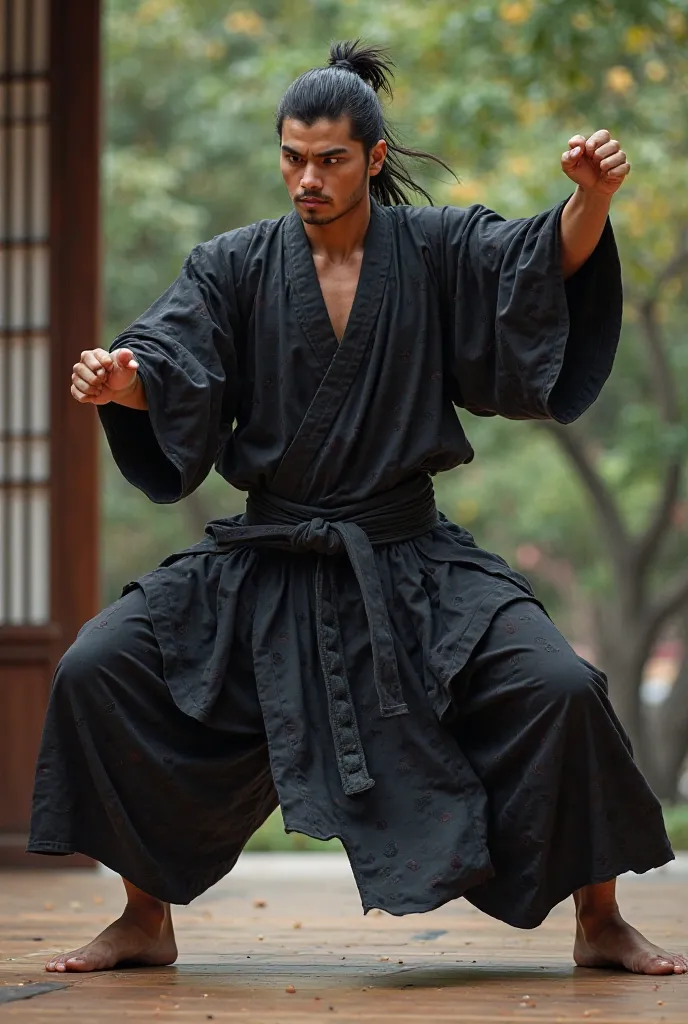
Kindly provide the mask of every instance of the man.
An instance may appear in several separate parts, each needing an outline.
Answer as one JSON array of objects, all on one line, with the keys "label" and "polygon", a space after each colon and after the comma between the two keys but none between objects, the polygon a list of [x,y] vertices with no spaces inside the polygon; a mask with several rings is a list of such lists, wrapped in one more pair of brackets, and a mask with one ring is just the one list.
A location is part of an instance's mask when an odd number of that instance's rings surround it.
[{"label": "man", "polygon": [[393,914],[427,911],[463,895],[481,909],[520,928],[536,927],[556,903],[574,894],[577,914],[575,961],[589,967],[616,965],[641,973],[685,973],[688,959],[656,948],[620,917],[613,890],[617,874],[660,866],[672,857],[658,805],[632,760],[628,740],[609,703],[603,675],[575,656],[535,599],[526,580],[435,511],[430,475],[473,458],[454,406],[481,414],[572,421],[595,399],[610,370],[621,324],[620,271],[608,215],[611,198],[630,169],[624,153],[606,130],[571,138],[561,166],[578,188],[567,202],[531,219],[510,222],[485,209],[417,208],[403,205],[409,179],[375,93],[388,87],[388,65],[378,51],[354,43],[333,46],[328,66],[301,75],[284,96],[278,114],[282,173],[295,209],[286,217],[229,232],[195,248],[169,290],[106,351],[84,351],[71,379],[74,399],[97,405],[114,456],[125,476],[156,502],[175,502],[199,485],[214,462],[225,479],[248,492],[246,516],[209,523],[204,541],[126,587],[121,599],[85,626],[56,672],[38,768],[30,851],[61,854],[79,850],[121,872],[129,899],[123,916],[83,949],[51,959],[48,970],[98,971],[124,961],[166,965],[177,957],[168,903],[187,903],[231,869],[250,835],[280,802],[287,829],[344,841],[365,908],[380,907]]}]

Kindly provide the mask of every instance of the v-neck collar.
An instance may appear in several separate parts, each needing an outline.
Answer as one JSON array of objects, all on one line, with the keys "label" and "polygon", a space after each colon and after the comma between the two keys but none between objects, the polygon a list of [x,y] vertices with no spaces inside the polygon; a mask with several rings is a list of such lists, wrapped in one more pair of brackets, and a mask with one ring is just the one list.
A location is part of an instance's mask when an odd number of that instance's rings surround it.
[{"label": "v-neck collar", "polygon": [[286,219],[286,235],[289,260],[288,273],[295,300],[294,305],[301,326],[323,370],[323,376],[298,428],[273,477],[271,489],[285,497],[306,503],[312,495],[314,466],[344,403],[367,352],[373,328],[378,317],[392,258],[392,227],[390,214],[372,202],[371,218],[364,245],[364,252],[358,286],[345,332],[338,344],[328,315],[307,238],[300,217],[295,212]]},{"label": "v-neck collar", "polygon": [[312,348],[324,369],[331,363],[340,349],[347,348],[364,331],[367,335],[378,312],[391,259],[391,231],[388,219],[375,201],[371,197],[371,215],[364,242],[364,249],[358,284],[342,341],[337,340],[327,309],[307,235],[301,218],[294,209],[285,219],[285,233],[288,256],[288,274],[295,293],[297,316]]}]

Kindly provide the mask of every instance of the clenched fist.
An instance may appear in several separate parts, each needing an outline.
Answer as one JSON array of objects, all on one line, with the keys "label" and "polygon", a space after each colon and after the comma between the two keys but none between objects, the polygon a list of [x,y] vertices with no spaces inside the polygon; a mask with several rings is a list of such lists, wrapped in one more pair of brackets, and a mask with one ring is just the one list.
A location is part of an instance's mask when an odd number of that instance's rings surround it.
[{"label": "clenched fist", "polygon": [[625,152],[621,148],[619,142],[611,138],[609,131],[601,130],[596,132],[587,139],[582,135],[573,136],[568,143],[569,148],[561,157],[562,168],[569,178],[586,191],[611,196],[617,191],[629,173],[631,168]]},{"label": "clenched fist", "polygon": [[81,352],[81,361],[73,366],[71,393],[78,402],[99,405],[104,405],[112,401],[129,404],[127,400],[140,386],[140,381],[137,373],[138,365],[131,350],[119,349],[111,354],[101,348]]}]

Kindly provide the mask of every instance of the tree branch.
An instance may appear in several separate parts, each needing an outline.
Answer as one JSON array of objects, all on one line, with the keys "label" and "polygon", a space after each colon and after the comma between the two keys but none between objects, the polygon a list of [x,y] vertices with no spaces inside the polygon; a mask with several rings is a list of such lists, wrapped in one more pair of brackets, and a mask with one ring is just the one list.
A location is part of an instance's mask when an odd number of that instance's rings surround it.
[{"label": "tree branch", "polygon": [[674,256],[656,276],[653,286],[648,294],[648,301],[656,301],[664,285],[688,268],[688,225],[683,224],[679,227],[678,242]]},{"label": "tree branch", "polygon": [[627,569],[630,561],[631,545],[629,536],[611,491],[595,467],[587,451],[585,441],[576,430],[569,426],[564,426],[553,421],[543,421],[543,426],[553,436],[575,468],[589,494],[603,528],[608,546],[620,581],[625,584],[627,580]]},{"label": "tree branch", "polygon": [[[679,410],[677,390],[665,348],[661,330],[657,315],[658,287],[656,282],[652,294],[638,306],[639,317],[643,328],[642,335],[649,353],[649,367],[661,415],[667,424],[676,423],[679,418]],[[675,261],[677,268],[685,266],[688,270],[688,252],[685,252],[681,261]]]},{"label": "tree branch", "polygon": [[[667,425],[672,425],[680,421],[680,410],[677,386],[667,354],[657,313],[657,306],[662,289],[670,280],[688,270],[688,229],[684,224],[680,230],[675,254],[656,277],[649,293],[639,307],[639,318],[643,329],[641,333],[648,350],[650,371],[661,416]],[[670,524],[674,505],[679,493],[682,475],[682,461],[674,459],[667,468],[658,502],[646,528],[635,543],[634,557],[638,572],[644,576]]]},{"label": "tree branch", "polygon": [[181,504],[192,530],[193,534],[196,539],[200,539],[203,535],[207,522],[212,519],[215,511],[211,506],[205,494],[201,490],[197,490],[186,496]]},{"label": "tree branch", "polygon": [[681,461],[677,460],[670,463],[665,475],[661,494],[646,529],[639,535],[635,543],[634,559],[639,573],[645,575],[654,556],[665,534],[671,525],[672,514],[679,495],[683,466]]},{"label": "tree branch", "polygon": [[[681,634],[683,641],[684,653],[673,685],[667,697],[654,711],[655,730],[658,741],[655,745],[655,758],[658,769],[657,779],[651,781],[659,798],[674,801],[677,796],[681,767],[688,751],[688,645],[688,613],[684,610]],[[651,717],[652,710],[648,709]]]},{"label": "tree branch", "polygon": [[683,572],[678,574],[673,581],[653,604],[649,610],[645,625],[646,634],[649,639],[655,637],[665,622],[677,613],[684,605],[688,604],[688,567]]}]

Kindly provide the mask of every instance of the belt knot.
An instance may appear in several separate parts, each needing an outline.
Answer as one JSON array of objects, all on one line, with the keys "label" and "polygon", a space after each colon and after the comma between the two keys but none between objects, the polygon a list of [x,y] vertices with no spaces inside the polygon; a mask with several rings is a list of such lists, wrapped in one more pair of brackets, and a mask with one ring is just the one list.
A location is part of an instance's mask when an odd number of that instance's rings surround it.
[{"label": "belt knot", "polygon": [[319,517],[310,520],[299,524],[294,528],[290,539],[293,547],[302,551],[310,551],[322,555],[332,555],[344,550],[344,545],[342,539],[337,530],[333,528],[331,523]]},{"label": "belt knot", "polygon": [[378,695],[380,715],[385,718],[409,713],[403,694],[385,596],[373,546],[413,540],[434,527],[438,519],[430,478],[420,476],[397,486],[394,490],[338,509],[300,505],[266,491],[250,492],[244,521],[222,520],[209,523],[206,532],[214,539],[216,552],[227,551],[244,544],[290,551],[313,552],[319,556],[314,578],[315,618],[317,641],[337,762],[344,792],[348,796],[364,792],[375,784],[368,772],[347,675],[342,636],[338,617],[335,573],[326,556],[344,552],[356,578],[368,623],[374,685]]}]

